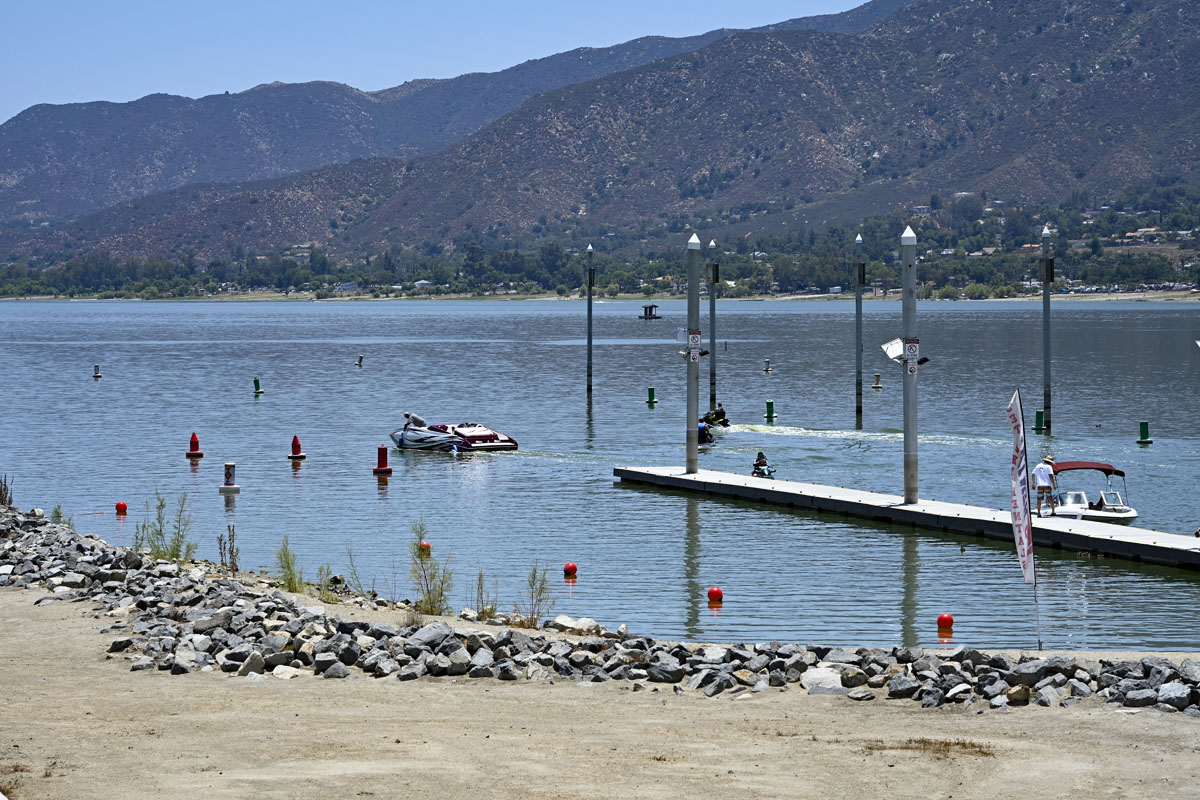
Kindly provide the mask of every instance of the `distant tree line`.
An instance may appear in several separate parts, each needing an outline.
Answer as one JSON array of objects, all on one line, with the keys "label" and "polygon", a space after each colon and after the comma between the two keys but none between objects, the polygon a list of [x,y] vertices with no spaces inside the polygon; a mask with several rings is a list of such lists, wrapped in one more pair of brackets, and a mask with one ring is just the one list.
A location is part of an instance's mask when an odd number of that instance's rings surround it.
[{"label": "distant tree line", "polygon": [[[984,193],[949,199],[931,195],[921,212],[870,217],[855,227],[836,225],[738,237],[718,248],[726,296],[814,291],[850,286],[855,235],[863,235],[868,282],[884,289],[898,285],[896,252],[899,232],[908,224],[917,232],[922,262],[918,270],[923,296],[964,297],[1010,296],[1025,292],[1028,280],[1038,278],[1038,249],[1043,225],[1052,228],[1057,274],[1066,282],[1123,287],[1200,282],[1200,253],[1192,259],[1200,231],[1200,190],[1176,178],[1162,178],[1133,187],[1110,202],[1096,205],[1086,195],[1074,194],[1058,207],[1014,207],[990,202]],[[587,266],[586,245],[593,244],[600,293],[614,294],[682,292],[686,270],[682,235],[712,227],[711,217],[664,215],[627,230],[592,228],[543,219],[526,241],[502,235],[500,226],[484,231],[472,228],[445,245],[433,242],[389,248],[348,261],[331,258],[322,247],[280,247],[258,254],[236,245],[225,258],[199,259],[192,253],[123,262],[102,253],[53,262],[17,261],[0,266],[0,296],[201,297],[248,290],[311,291],[327,297],[339,292],[403,295],[575,292],[582,288]],[[713,212],[723,220],[768,219],[783,209],[766,204],[749,204]]]}]

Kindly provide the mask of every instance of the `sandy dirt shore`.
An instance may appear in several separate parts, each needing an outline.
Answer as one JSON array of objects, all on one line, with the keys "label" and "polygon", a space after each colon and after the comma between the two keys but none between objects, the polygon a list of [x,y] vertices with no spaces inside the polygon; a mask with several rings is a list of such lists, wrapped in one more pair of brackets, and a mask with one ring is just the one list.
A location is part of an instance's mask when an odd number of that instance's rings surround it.
[{"label": "sandy dirt shore", "polygon": [[[91,604],[62,602],[36,607],[43,590],[0,590],[0,791],[11,800],[105,798],[531,798],[817,797],[822,798],[1166,798],[1200,797],[1200,721],[1175,714],[1119,712],[1096,704],[1069,709],[1020,708],[1007,713],[922,709],[910,700],[855,703],[844,697],[810,696],[798,689],[712,698],[665,689],[635,692],[625,680],[596,685],[429,678],[416,681],[235,678],[217,672],[173,677],[161,672],[129,672],[129,660],[104,654],[114,635],[98,631],[112,620],[86,617]],[[341,616],[377,616],[346,608]]]}]

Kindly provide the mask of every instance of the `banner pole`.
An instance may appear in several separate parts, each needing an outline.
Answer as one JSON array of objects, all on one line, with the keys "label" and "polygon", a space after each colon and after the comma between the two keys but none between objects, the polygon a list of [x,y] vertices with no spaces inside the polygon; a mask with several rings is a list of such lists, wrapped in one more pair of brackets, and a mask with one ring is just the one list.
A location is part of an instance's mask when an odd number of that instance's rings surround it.
[{"label": "banner pole", "polygon": [[1035,619],[1038,642],[1038,648],[1039,652],[1043,650],[1043,645],[1040,624],[1040,607],[1038,599],[1036,578],[1033,587],[1035,606]]}]

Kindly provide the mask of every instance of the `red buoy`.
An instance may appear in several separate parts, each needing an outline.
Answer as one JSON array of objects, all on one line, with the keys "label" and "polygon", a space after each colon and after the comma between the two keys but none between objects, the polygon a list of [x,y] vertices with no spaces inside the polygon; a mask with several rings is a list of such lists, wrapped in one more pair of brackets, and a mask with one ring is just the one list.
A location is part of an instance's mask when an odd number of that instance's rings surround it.
[{"label": "red buoy", "polygon": [[946,628],[952,628],[954,624],[954,617],[948,613],[942,613],[937,619],[937,625],[939,629]]},{"label": "red buoy", "polygon": [[707,595],[710,602],[723,602],[723,591],[718,587],[713,587],[708,590]]},{"label": "red buoy", "polygon": [[115,510],[118,515],[123,515],[127,513],[127,504],[123,501],[118,501],[115,505]]},{"label": "red buoy", "polygon": [[198,436],[194,431],[191,436],[189,449],[186,455],[187,458],[192,459],[198,459],[203,457],[204,453],[199,448]]},{"label": "red buoy", "polygon": [[577,572],[577,566],[574,562],[569,562],[564,565],[563,571],[565,576],[574,577]]},{"label": "red buoy", "polygon": [[377,475],[392,475],[392,468],[388,466],[387,445],[378,445],[377,467],[373,469],[373,473]]},{"label": "red buoy", "polygon": [[[304,460],[306,456],[301,449],[301,444],[298,436],[294,435],[291,445],[291,452],[288,456],[288,458],[294,461]],[[384,459],[383,466],[386,466],[386,453]]]},{"label": "red buoy", "polygon": [[418,546],[419,555],[423,558],[428,558],[431,554],[431,546],[428,541],[422,540]]}]

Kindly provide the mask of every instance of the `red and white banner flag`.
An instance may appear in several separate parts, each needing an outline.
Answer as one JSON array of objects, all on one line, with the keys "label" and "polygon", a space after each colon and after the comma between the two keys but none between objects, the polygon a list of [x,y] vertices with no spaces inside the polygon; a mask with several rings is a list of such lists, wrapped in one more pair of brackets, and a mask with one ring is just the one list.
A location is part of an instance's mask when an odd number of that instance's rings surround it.
[{"label": "red and white banner flag", "polygon": [[1036,584],[1034,561],[1027,453],[1019,388],[1014,394],[1006,410],[1006,414],[1012,430],[1014,439],[1011,470],[1011,518],[1016,547],[1025,583]]}]

